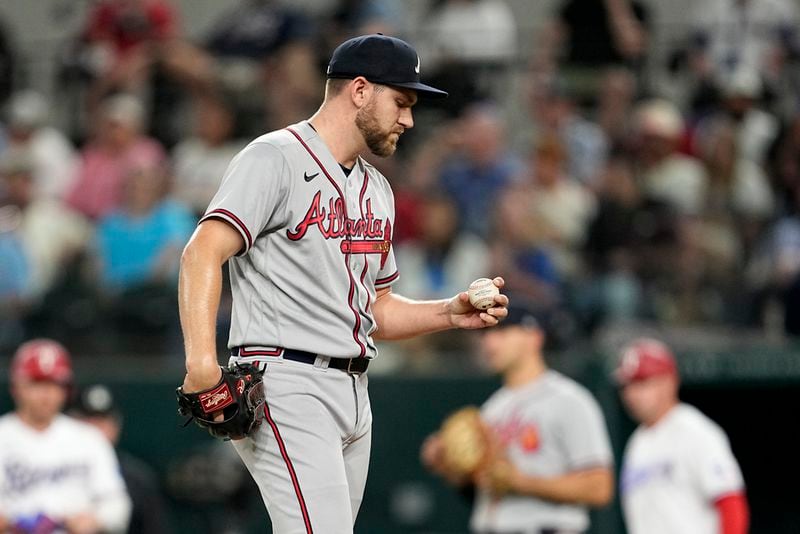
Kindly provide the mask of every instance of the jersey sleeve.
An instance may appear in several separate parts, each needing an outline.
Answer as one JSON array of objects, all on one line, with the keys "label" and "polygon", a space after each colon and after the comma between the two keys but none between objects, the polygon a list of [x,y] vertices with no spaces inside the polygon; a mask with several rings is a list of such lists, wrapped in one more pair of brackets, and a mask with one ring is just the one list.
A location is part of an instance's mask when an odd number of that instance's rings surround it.
[{"label": "jersey sleeve", "polygon": [[399,278],[399,272],[393,251],[394,247],[391,247],[388,253],[387,259],[384,267],[380,270],[377,278],[375,284],[376,289],[380,289],[392,286]]},{"label": "jersey sleeve", "polygon": [[575,470],[599,467],[610,467],[613,463],[613,456],[608,433],[603,414],[598,404],[588,391],[579,390],[574,394],[570,395],[569,402],[564,403],[565,412],[561,413],[563,446],[565,447],[567,461],[570,468]]},{"label": "jersey sleeve", "polygon": [[1,439],[0,442],[0,515],[8,519],[10,512],[9,506],[10,498],[10,494],[8,481],[6,479],[6,459],[3,453],[3,444]]},{"label": "jersey sleeve", "polygon": [[222,179],[221,185],[200,222],[213,218],[223,220],[229,224],[241,234],[243,246],[238,255],[244,255],[249,251],[258,235],[275,224],[276,218],[282,213],[287,195],[288,186],[285,182],[285,160],[279,149],[267,143],[251,143],[232,160]]},{"label": "jersey sleeve", "polygon": [[105,532],[124,532],[127,527],[130,516],[132,505],[128,494],[115,451],[107,441],[102,436],[98,435],[91,440],[87,439],[86,441],[93,451],[93,460],[90,480],[94,506],[94,511]]},{"label": "jersey sleeve", "polygon": [[721,429],[711,428],[696,433],[691,445],[690,464],[692,468],[692,476],[701,494],[710,502],[714,501],[727,494],[741,491],[744,487],[743,478],[738,464],[732,452],[727,438]]}]

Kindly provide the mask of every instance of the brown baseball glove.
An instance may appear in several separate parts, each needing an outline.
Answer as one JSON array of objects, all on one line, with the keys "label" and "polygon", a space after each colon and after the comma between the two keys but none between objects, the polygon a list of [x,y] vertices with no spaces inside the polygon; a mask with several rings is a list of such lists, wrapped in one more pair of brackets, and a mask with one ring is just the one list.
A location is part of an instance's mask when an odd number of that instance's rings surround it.
[{"label": "brown baseball glove", "polygon": [[493,455],[491,459],[485,463],[478,476],[476,481],[479,486],[496,495],[500,495],[511,492],[515,486],[514,485],[516,470],[512,464],[504,456]]},{"label": "brown baseball glove", "polygon": [[479,408],[472,406],[466,406],[449,415],[443,422],[439,432],[442,448],[442,457],[443,467],[450,473],[460,476],[471,476],[484,465],[490,454],[490,436],[487,428],[481,419]]}]

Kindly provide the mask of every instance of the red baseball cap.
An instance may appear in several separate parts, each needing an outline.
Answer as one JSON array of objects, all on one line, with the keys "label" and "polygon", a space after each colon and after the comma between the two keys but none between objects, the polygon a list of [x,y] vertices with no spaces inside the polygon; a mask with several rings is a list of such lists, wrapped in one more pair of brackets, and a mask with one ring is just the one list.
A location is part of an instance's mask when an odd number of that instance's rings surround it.
[{"label": "red baseball cap", "polygon": [[662,375],[679,375],[673,353],[664,343],[652,338],[640,338],[633,341],[623,349],[622,354],[618,368],[614,372],[614,376],[618,384],[624,385],[636,381]]},{"label": "red baseball cap", "polygon": [[11,378],[12,382],[23,380],[36,381],[49,381],[65,385],[70,384],[72,379],[72,367],[69,353],[64,346],[57,342],[49,339],[35,339],[22,344],[15,353],[11,365]]}]

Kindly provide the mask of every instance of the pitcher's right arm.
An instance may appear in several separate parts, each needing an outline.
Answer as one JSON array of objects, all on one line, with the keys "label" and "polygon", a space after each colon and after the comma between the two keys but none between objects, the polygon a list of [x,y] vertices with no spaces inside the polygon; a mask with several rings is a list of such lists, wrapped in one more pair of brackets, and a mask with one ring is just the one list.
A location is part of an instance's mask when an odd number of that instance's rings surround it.
[{"label": "pitcher's right arm", "polygon": [[180,320],[184,338],[186,374],[183,385],[184,392],[200,391],[216,386],[221,376],[216,350],[216,322],[222,287],[222,268],[225,262],[245,247],[241,234],[228,223],[215,219],[207,219],[198,226],[182,253],[178,293]]}]

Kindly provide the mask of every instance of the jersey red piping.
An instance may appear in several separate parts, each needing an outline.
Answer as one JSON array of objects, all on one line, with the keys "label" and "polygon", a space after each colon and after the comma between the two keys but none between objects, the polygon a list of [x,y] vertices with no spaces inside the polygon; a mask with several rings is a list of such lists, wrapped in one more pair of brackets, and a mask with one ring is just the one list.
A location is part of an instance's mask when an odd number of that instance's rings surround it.
[{"label": "jersey red piping", "polygon": [[394,273],[386,277],[379,279],[376,280],[375,283],[376,286],[385,284],[393,281],[397,278],[399,277],[399,271],[395,271]]},{"label": "jersey red piping", "polygon": [[[369,313],[371,302],[371,298],[370,293],[367,289],[365,283],[365,277],[369,268],[369,262],[367,254],[363,254],[364,265],[360,277],[360,283],[364,290],[367,297],[366,303],[364,309],[365,313]],[[359,207],[362,220],[364,219],[364,198],[368,186],[369,178],[367,171],[365,169],[362,187],[359,196]],[[369,338],[367,336],[367,342],[372,349],[375,350],[374,345],[369,342]],[[374,317],[371,322],[373,327],[375,326]]]},{"label": "jersey red piping", "polygon": [[252,236],[247,228],[241,220],[233,213],[225,209],[217,208],[204,215],[201,221],[220,215],[224,216],[225,220],[228,220],[233,223],[245,238],[246,249],[245,252],[251,248],[253,244]]},{"label": "jersey red piping", "polygon": [[[364,261],[364,266],[360,278],[360,282],[366,293],[367,297],[367,301],[365,306],[365,310],[368,314],[371,303],[371,299],[370,294],[364,283],[369,264],[367,255],[365,253],[363,257]],[[369,179],[368,174],[365,169],[363,183],[359,196],[359,206],[362,219],[364,219],[364,198],[367,188]]]},{"label": "jersey red piping", "polygon": [[[345,268],[348,274],[350,285],[348,296],[348,306],[354,314],[355,320],[355,324],[353,330],[353,337],[360,349],[359,357],[366,356],[366,347],[359,338],[359,333],[361,325],[360,313],[353,305],[353,298],[355,291],[355,281],[350,270],[349,261],[349,253],[344,255],[345,261]],[[345,218],[349,219],[345,197],[338,185],[309,146],[305,142],[298,133],[290,128],[286,128],[301,144],[317,164],[320,169],[337,191],[342,202]]]}]

